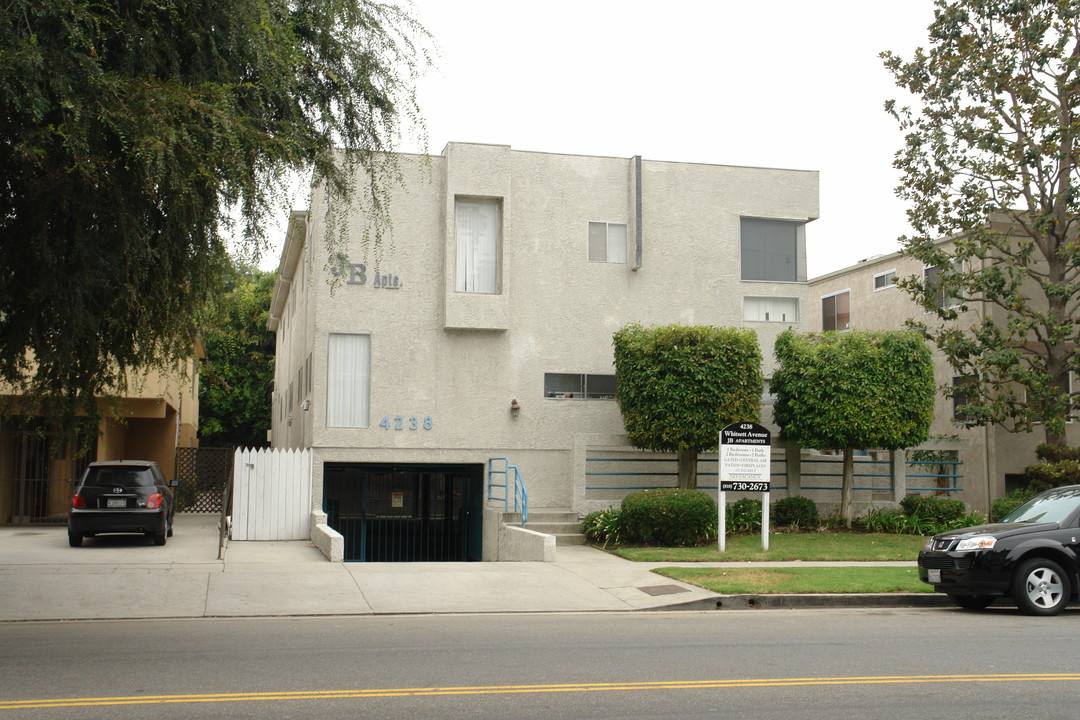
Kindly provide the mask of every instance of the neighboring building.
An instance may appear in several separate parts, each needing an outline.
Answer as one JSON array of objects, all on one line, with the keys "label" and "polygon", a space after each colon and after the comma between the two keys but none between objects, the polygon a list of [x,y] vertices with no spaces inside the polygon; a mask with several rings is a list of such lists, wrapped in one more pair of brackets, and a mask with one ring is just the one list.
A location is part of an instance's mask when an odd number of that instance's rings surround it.
[{"label": "neighboring building", "polygon": [[[99,400],[102,417],[99,436],[93,440],[89,454],[76,456],[77,440],[58,440],[44,419],[31,416],[0,418],[0,523],[66,523],[73,485],[88,463],[97,460],[136,459],[157,461],[169,480],[173,478],[177,447],[196,447],[199,411],[198,382],[199,359],[205,357],[201,341],[196,339],[196,356],[172,373],[150,372],[129,381],[126,396]],[[12,395],[11,389],[0,386],[0,393],[10,405],[18,408],[19,398]]]},{"label": "neighboring building", "polygon": [[612,334],[630,322],[651,325],[674,323],[754,327],[771,375],[773,340],[786,327],[804,328],[807,298],[804,225],[818,216],[818,173],[812,172],[516,151],[507,146],[450,143],[438,157],[401,156],[406,189],[393,192],[393,234],[377,249],[363,245],[366,218],[352,210],[342,264],[326,256],[325,193],[316,187],[310,211],[292,213],[268,323],[277,334],[272,440],[273,447],[314,449],[313,504],[345,538],[345,559],[379,559],[391,532],[417,532],[420,548],[408,558],[481,559],[498,558],[491,521],[479,518],[494,505],[484,495],[489,459],[504,458],[521,470],[532,510],[549,507],[584,512],[616,503],[620,494],[586,488],[584,459],[596,449],[646,456],[628,447],[614,393]]},{"label": "neighboring building", "polygon": [[[935,325],[941,322],[918,305],[910,295],[896,286],[897,281],[906,277],[930,278],[937,271],[911,256],[896,253],[869,258],[855,265],[810,280],[810,303],[806,327],[811,330],[886,330],[903,328],[909,318]],[[1035,447],[1044,440],[1042,432],[1014,433],[997,426],[966,428],[953,422],[954,408],[963,398],[950,398],[939,392],[931,433],[932,437],[955,437],[958,441],[962,491],[950,493],[976,510],[987,513],[993,500],[1024,484],[1024,468],[1036,462]],[[1000,309],[988,302],[968,303],[968,310],[954,322],[967,327],[983,318],[1000,315]],[[935,379],[939,387],[961,383],[940,351],[932,347],[936,368]],[[1080,435],[1074,423],[1069,423],[1066,430],[1070,445],[1080,441]],[[943,295],[940,300],[944,307],[958,304],[954,299]],[[947,248],[950,240],[941,242]]]}]

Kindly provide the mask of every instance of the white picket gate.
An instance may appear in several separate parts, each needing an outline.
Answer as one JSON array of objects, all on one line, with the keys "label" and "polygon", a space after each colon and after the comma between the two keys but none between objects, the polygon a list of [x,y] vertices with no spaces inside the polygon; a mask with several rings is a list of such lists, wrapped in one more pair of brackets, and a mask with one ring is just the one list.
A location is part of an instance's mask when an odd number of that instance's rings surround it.
[{"label": "white picket gate", "polygon": [[301,540],[310,538],[311,489],[312,485],[312,455],[310,450],[238,449],[234,456],[232,525],[231,536],[232,540]]}]

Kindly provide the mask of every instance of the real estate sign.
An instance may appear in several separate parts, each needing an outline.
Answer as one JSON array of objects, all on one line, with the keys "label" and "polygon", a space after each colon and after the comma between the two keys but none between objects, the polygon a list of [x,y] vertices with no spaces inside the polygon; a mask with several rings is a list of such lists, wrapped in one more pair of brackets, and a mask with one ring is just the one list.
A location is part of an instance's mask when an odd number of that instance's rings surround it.
[{"label": "real estate sign", "polygon": [[771,432],[762,425],[751,422],[731,423],[721,430],[719,440],[720,458],[719,462],[718,533],[719,550],[724,552],[726,544],[726,491],[762,492],[762,550],[768,550],[769,515],[769,497],[771,466]]}]

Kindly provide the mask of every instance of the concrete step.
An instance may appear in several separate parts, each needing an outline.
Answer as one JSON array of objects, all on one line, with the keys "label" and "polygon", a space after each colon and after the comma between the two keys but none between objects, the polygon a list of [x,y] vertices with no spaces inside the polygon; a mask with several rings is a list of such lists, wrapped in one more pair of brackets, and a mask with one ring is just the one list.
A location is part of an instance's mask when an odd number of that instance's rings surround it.
[{"label": "concrete step", "polygon": [[543,533],[554,534],[571,534],[580,533],[580,523],[576,522],[533,522],[531,515],[529,521],[525,527],[528,529]]},{"label": "concrete step", "polygon": [[[526,528],[534,531],[552,535],[556,538],[556,545],[581,545],[586,543],[585,537],[580,531],[580,517],[577,512],[566,509],[546,509],[530,509]],[[521,513],[503,513],[503,523],[521,526]]]}]

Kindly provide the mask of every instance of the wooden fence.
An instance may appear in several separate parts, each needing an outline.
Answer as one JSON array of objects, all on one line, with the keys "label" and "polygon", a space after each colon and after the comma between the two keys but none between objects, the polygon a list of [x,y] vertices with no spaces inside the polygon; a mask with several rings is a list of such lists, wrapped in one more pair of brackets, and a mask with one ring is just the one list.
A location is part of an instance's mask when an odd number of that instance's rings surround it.
[{"label": "wooden fence", "polygon": [[311,489],[312,485],[312,455],[310,450],[276,450],[266,449],[252,450],[238,449],[234,455],[233,492],[232,540],[301,540],[310,538]]}]

